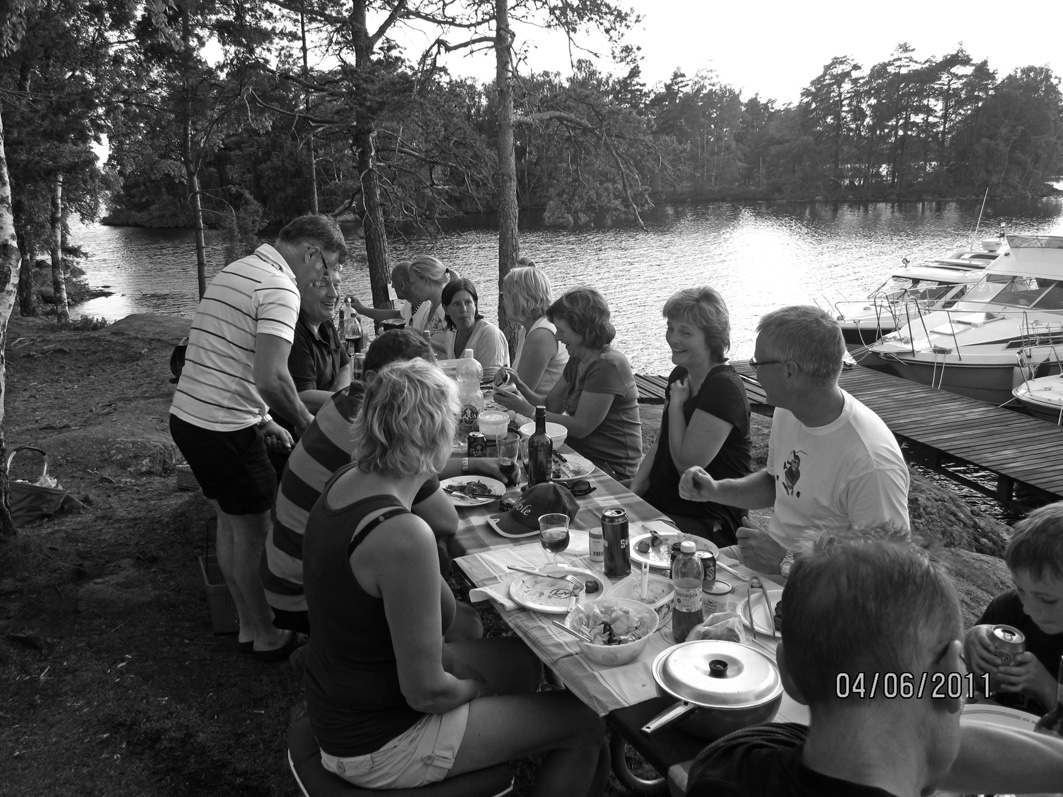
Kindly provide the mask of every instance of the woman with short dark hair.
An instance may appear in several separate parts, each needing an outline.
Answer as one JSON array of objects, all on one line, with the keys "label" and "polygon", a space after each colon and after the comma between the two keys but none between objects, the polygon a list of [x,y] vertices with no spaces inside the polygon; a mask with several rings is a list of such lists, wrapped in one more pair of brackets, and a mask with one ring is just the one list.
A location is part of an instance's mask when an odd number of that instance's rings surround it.
[{"label": "woman with short dark hair", "polygon": [[751,473],[750,409],[741,378],[725,360],[730,343],[729,312],[720,294],[709,286],[682,290],[670,297],[662,312],[667,321],[666,337],[675,367],[669,378],[667,402],[658,439],[642,463],[629,488],[671,518],[684,531],[713,540],[719,545],[733,545],[745,511],[720,504],[688,501],[680,497],[678,489],[681,476],[691,466],[702,466],[716,478],[740,478]]},{"label": "woman with short dark hair", "polygon": [[642,452],[641,426],[637,400],[638,392],[630,364],[625,356],[610,345],[615,335],[608,306],[602,294],[593,288],[581,287],[566,292],[548,308],[547,317],[556,327],[558,340],[566,346],[570,357],[558,381],[545,396],[518,384],[519,397],[505,391],[496,391],[495,397],[498,402],[525,415],[533,415],[535,404],[546,404],[548,420],[562,424],[568,429],[568,444],[612,476],[628,479],[635,475]]}]

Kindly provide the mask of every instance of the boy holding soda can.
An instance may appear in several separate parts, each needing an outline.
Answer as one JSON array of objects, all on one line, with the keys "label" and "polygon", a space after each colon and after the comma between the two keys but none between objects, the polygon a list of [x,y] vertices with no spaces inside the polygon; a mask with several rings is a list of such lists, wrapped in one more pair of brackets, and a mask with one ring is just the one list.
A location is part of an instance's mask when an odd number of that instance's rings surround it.
[{"label": "boy holding soda can", "polygon": [[[1014,532],[1004,554],[1014,586],[995,598],[985,610],[978,623],[965,633],[965,646],[968,665],[978,677],[988,672],[998,702],[1042,714],[1054,707],[1056,701],[1057,675],[1063,650],[1063,501],[1036,510],[1014,526]],[[1000,625],[1009,626],[1023,637],[1024,651],[1018,652],[1007,645],[1001,645]]]}]

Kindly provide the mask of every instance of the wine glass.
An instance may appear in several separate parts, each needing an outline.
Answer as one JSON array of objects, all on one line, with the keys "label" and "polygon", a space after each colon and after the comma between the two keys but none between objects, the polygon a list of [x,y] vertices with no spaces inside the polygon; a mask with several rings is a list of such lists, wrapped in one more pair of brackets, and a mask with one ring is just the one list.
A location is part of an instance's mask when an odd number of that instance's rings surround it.
[{"label": "wine glass", "polygon": [[511,434],[505,434],[496,436],[496,448],[499,460],[499,469],[506,480],[507,487],[515,486],[520,482],[517,460],[519,453],[519,439],[517,435]]},{"label": "wine glass", "polygon": [[540,538],[540,543],[545,550],[552,554],[554,567],[558,566],[557,555],[567,549],[570,540],[569,527],[570,519],[568,515],[563,513],[550,513],[539,516]]}]

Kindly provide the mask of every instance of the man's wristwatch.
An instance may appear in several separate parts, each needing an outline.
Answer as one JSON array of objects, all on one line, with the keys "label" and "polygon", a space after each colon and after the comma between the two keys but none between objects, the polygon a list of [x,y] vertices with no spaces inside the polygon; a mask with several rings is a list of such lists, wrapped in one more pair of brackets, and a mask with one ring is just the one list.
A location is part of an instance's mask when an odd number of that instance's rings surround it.
[{"label": "man's wristwatch", "polygon": [[780,563],[780,573],[784,578],[788,578],[792,569],[794,562],[794,553],[791,551],[786,551]]}]

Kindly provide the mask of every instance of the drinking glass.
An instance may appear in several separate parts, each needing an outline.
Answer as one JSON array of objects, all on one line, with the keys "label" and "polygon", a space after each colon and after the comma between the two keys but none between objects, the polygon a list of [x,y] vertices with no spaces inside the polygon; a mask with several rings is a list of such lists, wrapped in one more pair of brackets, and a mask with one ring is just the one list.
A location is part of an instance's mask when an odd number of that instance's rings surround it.
[{"label": "drinking glass", "polygon": [[520,480],[520,473],[517,461],[519,454],[520,437],[514,434],[496,435],[496,448],[499,461],[499,468],[506,481],[508,487],[516,486]]},{"label": "drinking glass", "polygon": [[570,517],[563,513],[549,513],[539,516],[540,538],[540,543],[545,550],[552,554],[554,566],[558,565],[557,555],[567,549],[570,537],[569,530]]},{"label": "drinking glass", "polygon": [[520,461],[524,469],[525,476],[528,472],[529,458],[529,451],[528,444],[529,438],[522,435],[518,439]]}]

